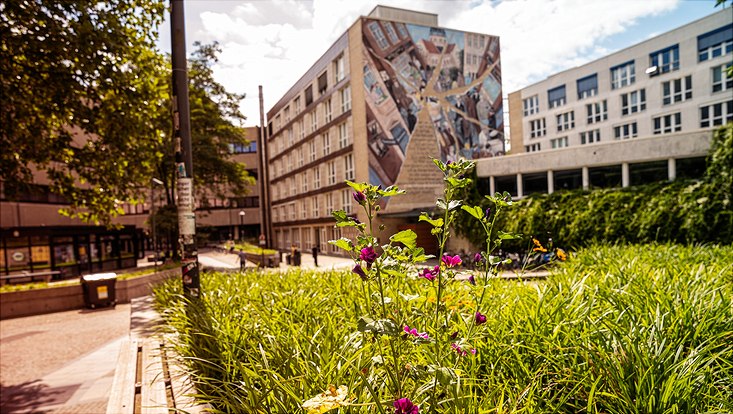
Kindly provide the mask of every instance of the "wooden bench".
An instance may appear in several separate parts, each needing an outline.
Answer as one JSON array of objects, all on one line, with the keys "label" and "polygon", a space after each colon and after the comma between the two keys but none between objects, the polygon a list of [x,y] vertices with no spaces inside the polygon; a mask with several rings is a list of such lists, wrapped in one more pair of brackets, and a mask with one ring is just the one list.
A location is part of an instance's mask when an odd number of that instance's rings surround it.
[{"label": "wooden bench", "polygon": [[204,413],[208,405],[197,404],[192,396],[196,391],[185,372],[179,359],[171,349],[166,347],[163,341],[158,338],[148,338],[144,339],[131,339],[123,342],[121,347],[106,413],[111,414],[167,414],[171,412]]},{"label": "wooden bench", "polygon": [[6,275],[0,276],[0,286],[1,286],[7,283],[12,283],[25,281],[32,282],[38,280],[45,282],[50,282],[53,276],[61,274],[61,272],[56,270],[52,271],[33,272],[23,271],[18,274]]}]

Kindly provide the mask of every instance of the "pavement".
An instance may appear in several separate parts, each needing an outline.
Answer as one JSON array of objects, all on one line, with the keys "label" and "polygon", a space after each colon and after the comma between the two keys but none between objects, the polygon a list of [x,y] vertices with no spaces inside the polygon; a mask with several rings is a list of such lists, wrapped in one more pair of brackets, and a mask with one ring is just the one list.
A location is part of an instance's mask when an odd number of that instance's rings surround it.
[{"label": "pavement", "polygon": [[[146,296],[112,308],[84,309],[4,320],[0,320],[0,413],[105,414],[121,344],[128,338],[141,338],[153,333],[159,316],[152,308],[152,296]],[[213,251],[206,251],[199,254],[199,260],[205,268],[233,271],[240,268],[239,255]],[[326,270],[351,267],[352,263],[348,258],[318,255],[318,269]],[[303,254],[301,268],[316,268],[312,256]],[[154,266],[143,259],[139,266]],[[255,264],[248,262],[246,268],[256,268]],[[281,263],[281,269],[292,267]]]}]

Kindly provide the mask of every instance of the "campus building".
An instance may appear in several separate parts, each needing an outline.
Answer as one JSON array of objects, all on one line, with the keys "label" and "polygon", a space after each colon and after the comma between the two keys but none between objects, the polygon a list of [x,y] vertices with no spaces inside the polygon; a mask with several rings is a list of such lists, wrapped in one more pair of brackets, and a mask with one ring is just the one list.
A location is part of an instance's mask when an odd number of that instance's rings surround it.
[{"label": "campus building", "polygon": [[709,150],[713,129],[733,120],[733,79],[725,73],[733,61],[733,15],[728,7],[706,17],[584,65],[555,74],[540,82],[509,94],[509,113],[511,136],[511,156],[479,160],[477,167],[478,176],[484,178],[482,192],[508,191],[517,198],[536,192],[550,193],[563,189],[606,187],[625,187],[654,181],[701,177],[705,169],[705,158]]},{"label": "campus building", "polygon": [[[68,205],[63,198],[51,193],[42,176],[37,173],[35,186],[15,200],[5,198],[0,181],[0,276],[23,273],[54,272],[54,278],[74,277],[84,274],[128,268],[137,266],[137,261],[155,250],[164,251],[162,244],[167,238],[160,229],[157,233],[158,249],[153,246],[151,212],[166,203],[162,188],[152,183],[150,188],[145,190],[150,195],[144,204],[123,204],[124,215],[117,217],[113,223],[123,226],[118,229],[90,225],[79,220],[60,215],[58,210]],[[221,198],[211,197],[206,200],[196,200],[197,235],[213,242],[234,239],[256,239],[260,233],[260,214],[259,189],[253,184],[246,196]],[[248,145],[229,145],[234,160],[246,165],[251,176],[258,178],[258,155],[256,142],[260,129],[254,126],[246,129],[246,136],[252,142]],[[175,241],[170,248],[176,249]]]},{"label": "campus building", "polygon": [[340,208],[364,221],[345,181],[366,182],[384,187],[395,185],[408,193],[384,201],[376,223],[386,225],[385,234],[409,228],[418,233],[418,244],[430,249],[435,239],[417,219],[420,212],[433,210],[437,196],[442,194],[442,176],[430,159],[452,160],[461,157],[477,159],[504,155],[503,118],[499,37],[443,28],[438,25],[438,15],[378,6],[368,16],[359,18],[310,68],[267,113],[269,136],[267,142],[269,185],[274,247],[287,250],[291,245],[308,250],[317,245],[323,253],[339,253],[328,241],[341,237],[341,229],[335,228],[331,212]]}]

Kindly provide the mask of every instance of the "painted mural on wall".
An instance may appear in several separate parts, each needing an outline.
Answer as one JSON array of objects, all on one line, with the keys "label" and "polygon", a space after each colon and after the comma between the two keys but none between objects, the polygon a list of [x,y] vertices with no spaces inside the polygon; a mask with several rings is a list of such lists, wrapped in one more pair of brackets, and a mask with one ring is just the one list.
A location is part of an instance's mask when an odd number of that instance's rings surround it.
[{"label": "painted mural on wall", "polygon": [[416,151],[416,145],[429,147],[433,157],[447,161],[461,158],[474,159],[504,155],[504,143],[499,42],[499,37],[365,18],[363,27],[364,53],[363,65],[364,85],[366,92],[368,143],[370,151],[370,182],[386,186],[395,184],[407,160],[408,151]]}]

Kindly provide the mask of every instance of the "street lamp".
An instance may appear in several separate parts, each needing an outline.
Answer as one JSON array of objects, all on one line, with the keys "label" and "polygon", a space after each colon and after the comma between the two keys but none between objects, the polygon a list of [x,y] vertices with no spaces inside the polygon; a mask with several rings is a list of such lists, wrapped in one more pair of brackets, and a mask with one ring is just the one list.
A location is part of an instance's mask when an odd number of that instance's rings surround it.
[{"label": "street lamp", "polygon": [[239,238],[241,242],[243,238],[242,235],[242,231],[244,219],[246,213],[244,210],[240,210],[239,215],[240,219]]},{"label": "street lamp", "polygon": [[158,248],[157,244],[156,225],[156,211],[155,188],[156,185],[163,185],[164,183],[160,180],[154,177],[151,180],[151,197],[152,225],[152,229],[154,257],[154,269],[157,274]]}]

